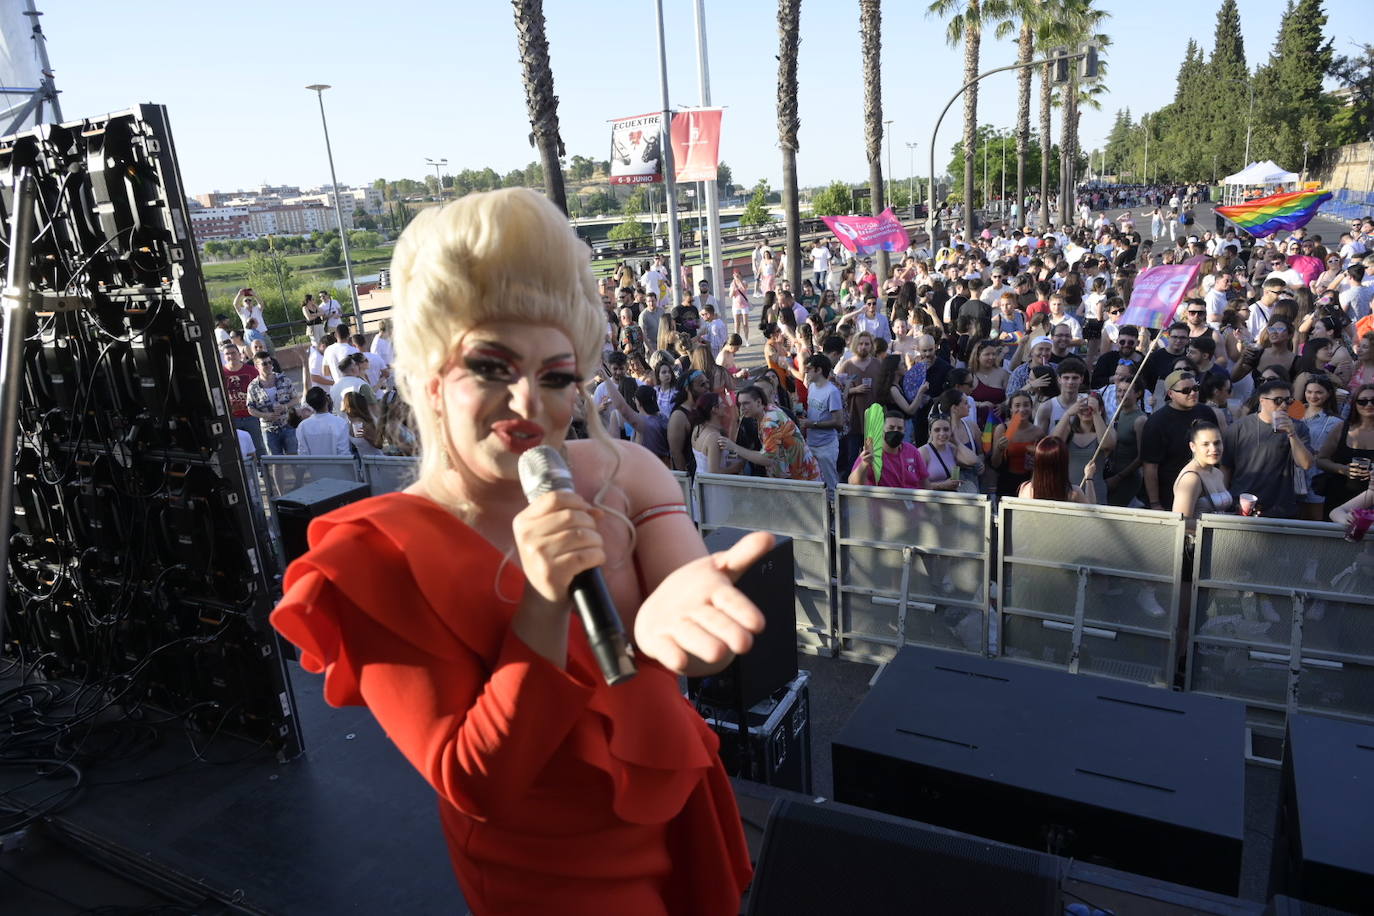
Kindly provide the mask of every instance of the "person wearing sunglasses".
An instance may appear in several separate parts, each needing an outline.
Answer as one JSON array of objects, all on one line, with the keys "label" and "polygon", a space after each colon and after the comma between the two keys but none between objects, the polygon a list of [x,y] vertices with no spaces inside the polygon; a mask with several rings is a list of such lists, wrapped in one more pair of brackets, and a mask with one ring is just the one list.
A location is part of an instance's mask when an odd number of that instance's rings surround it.
[{"label": "person wearing sunglasses", "polygon": [[1274,518],[1298,518],[1299,498],[1295,488],[1295,467],[1305,471],[1314,465],[1310,435],[1306,422],[1292,419],[1287,409],[1292,400],[1292,384],[1281,380],[1269,380],[1258,387],[1258,410],[1229,426],[1224,435],[1223,466],[1230,470],[1232,495],[1238,498],[1241,493],[1253,494],[1264,516]]},{"label": "person wearing sunglasses", "polygon": [[1374,463],[1374,383],[1366,383],[1354,387],[1349,406],[1349,417],[1341,427],[1329,433],[1319,452],[1317,461],[1327,477],[1326,492],[1326,512],[1330,511],[1360,494],[1369,484],[1371,462]]},{"label": "person wearing sunglasses", "polygon": [[1194,373],[1176,369],[1165,378],[1165,404],[1151,414],[1140,432],[1140,454],[1149,509],[1165,510],[1164,499],[1171,498],[1175,481],[1182,468],[1192,459],[1189,443],[1191,426],[1194,420],[1214,421],[1213,412],[1200,402],[1200,384]]}]

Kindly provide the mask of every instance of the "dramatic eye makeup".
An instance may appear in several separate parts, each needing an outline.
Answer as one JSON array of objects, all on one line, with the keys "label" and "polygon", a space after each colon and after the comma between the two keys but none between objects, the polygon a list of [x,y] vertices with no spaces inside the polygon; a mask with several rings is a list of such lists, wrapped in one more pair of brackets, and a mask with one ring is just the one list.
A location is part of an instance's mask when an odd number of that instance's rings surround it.
[{"label": "dramatic eye makeup", "polygon": [[[462,357],[463,364],[467,371],[485,383],[509,385],[513,384],[521,377],[518,354],[501,344],[483,341],[474,343]],[[560,354],[545,360],[535,375],[535,380],[543,388],[555,390],[565,389],[582,381],[576,372],[575,358],[570,354]]]}]

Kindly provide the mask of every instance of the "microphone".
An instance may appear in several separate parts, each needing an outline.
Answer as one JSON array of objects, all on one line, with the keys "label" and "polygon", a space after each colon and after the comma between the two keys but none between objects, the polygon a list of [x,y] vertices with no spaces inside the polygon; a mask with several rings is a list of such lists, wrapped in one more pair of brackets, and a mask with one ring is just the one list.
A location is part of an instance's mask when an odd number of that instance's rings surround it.
[{"label": "microphone", "polygon": [[[574,575],[569,589],[587,637],[607,685],[614,685],[632,678],[637,672],[633,650],[628,641],[615,605],[599,568],[591,568]],[[525,452],[519,458],[518,469],[521,485],[528,502],[548,492],[573,489],[571,472],[560,454],[552,447],[540,445]]]}]

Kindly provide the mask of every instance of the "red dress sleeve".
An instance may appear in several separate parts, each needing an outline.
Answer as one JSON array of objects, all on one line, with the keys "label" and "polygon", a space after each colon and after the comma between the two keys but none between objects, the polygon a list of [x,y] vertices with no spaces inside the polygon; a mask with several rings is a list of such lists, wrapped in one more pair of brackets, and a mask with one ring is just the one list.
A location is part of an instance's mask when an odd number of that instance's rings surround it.
[{"label": "red dress sleeve", "polygon": [[[471,817],[484,818],[521,799],[584,710],[594,691],[534,652],[507,627],[514,607],[475,585],[484,576],[491,584],[501,556],[480,536],[453,520],[469,541],[454,543],[455,531],[436,531],[427,516],[408,512],[399,543],[382,507],[365,508],[371,499],[316,521],[310,528],[311,551],[290,566],[284,582],[284,598],[271,616],[272,625],[300,648],[303,668],[325,675],[325,699],[332,705],[367,705],[399,749],[446,800]],[[422,564],[432,572],[430,581],[417,581],[415,559],[440,547],[457,548],[443,564]],[[517,568],[508,563],[499,592],[518,601],[524,584]],[[446,596],[447,614],[431,607],[425,587]],[[540,716],[515,715],[522,703],[538,703]]]}]

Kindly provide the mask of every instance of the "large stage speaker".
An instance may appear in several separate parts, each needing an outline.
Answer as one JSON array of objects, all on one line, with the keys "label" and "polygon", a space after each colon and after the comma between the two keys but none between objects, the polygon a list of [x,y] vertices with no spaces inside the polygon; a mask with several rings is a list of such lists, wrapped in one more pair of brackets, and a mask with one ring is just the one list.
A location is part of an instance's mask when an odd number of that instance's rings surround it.
[{"label": "large stage speaker", "polygon": [[990,839],[1230,895],[1237,893],[1244,831],[1244,707],[1239,703],[1009,662],[909,646],[901,649],[832,744],[835,799]]},{"label": "large stage speaker", "polygon": [[1280,799],[1279,823],[1274,846],[1273,890],[1306,902],[1356,912],[1369,912],[1374,905],[1374,726],[1306,714],[1289,713]]},{"label": "large stage speaker", "polygon": [[335,478],[321,478],[275,498],[273,502],[279,525],[286,562],[290,563],[308,550],[307,532],[310,521],[344,505],[370,497],[370,484]]},{"label": "large stage speaker", "polygon": [[1057,913],[1058,862],[1054,856],[957,835],[904,819],[832,805],[819,805],[779,798],[770,812],[748,903],[749,916],[831,916],[842,913],[871,914],[928,913],[945,916],[1009,914],[1024,916]]},{"label": "large stage speaker", "polygon": [[[795,621],[795,576],[792,538],[779,535],[773,548],[739,578],[736,586],[765,614],[766,626],[748,653],[735,659],[725,670],[711,677],[690,680],[689,694],[699,701],[710,705],[749,710],[792,682],[798,675]],[[750,532],[728,527],[715,530],[705,538],[706,547],[713,553],[727,550]]]}]

